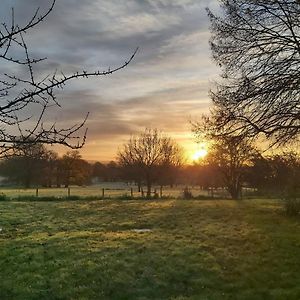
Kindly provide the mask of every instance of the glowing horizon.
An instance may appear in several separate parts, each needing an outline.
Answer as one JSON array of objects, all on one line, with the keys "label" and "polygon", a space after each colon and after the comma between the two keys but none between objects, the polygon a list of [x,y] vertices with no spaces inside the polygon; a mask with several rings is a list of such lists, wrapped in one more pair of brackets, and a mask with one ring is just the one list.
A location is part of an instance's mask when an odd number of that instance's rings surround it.
[{"label": "glowing horizon", "polygon": [[[210,37],[209,22],[205,8],[218,9],[218,1],[204,0],[144,1],[134,0],[125,5],[116,0],[108,1],[93,0],[88,6],[83,1],[73,0],[71,7],[67,1],[58,1],[46,22],[43,22],[37,31],[30,31],[30,44],[35,56],[48,58],[39,71],[41,76],[62,71],[66,74],[82,70],[108,69],[118,66],[128,59],[136,47],[140,48],[133,61],[124,69],[110,76],[73,81],[62,90],[57,90],[57,99],[61,105],[62,109],[48,108],[45,117],[45,122],[56,123],[56,127],[67,128],[82,121],[87,113],[90,113],[86,124],[88,131],[86,144],[80,151],[84,159],[106,161],[115,159],[118,148],[129,139],[130,135],[139,133],[146,128],[157,128],[176,140],[185,150],[189,158],[195,150],[195,141],[192,135],[189,120],[195,120],[209,110],[210,102],[208,92],[220,69],[212,62],[208,41]],[[41,11],[46,10],[48,3],[41,1],[16,1],[13,6],[16,19],[20,24],[29,18],[39,5]],[[4,22],[11,14],[11,0],[2,0],[0,15]],[[70,149],[60,147],[53,147],[61,154]]]}]

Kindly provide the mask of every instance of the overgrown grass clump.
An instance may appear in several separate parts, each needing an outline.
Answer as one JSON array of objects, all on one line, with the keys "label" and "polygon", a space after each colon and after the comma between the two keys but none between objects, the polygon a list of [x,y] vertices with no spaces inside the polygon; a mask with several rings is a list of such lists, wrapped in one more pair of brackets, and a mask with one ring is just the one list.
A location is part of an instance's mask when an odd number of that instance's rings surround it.
[{"label": "overgrown grass clump", "polygon": [[228,200],[189,201],[183,200],[155,200],[143,201],[126,199],[126,201],[117,200],[77,201],[12,201],[0,202],[0,299],[169,299],[250,299],[300,299],[300,278],[299,274],[300,262],[300,222],[294,218],[288,218],[281,211],[281,202],[273,200],[236,202]]}]

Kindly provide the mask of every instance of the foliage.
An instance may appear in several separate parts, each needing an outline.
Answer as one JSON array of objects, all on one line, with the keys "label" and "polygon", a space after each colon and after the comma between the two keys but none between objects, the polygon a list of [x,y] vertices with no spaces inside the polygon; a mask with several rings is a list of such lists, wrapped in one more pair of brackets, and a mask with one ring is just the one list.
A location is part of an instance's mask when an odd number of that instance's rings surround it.
[{"label": "foliage", "polygon": [[296,0],[277,0],[273,1],[255,0],[221,0],[222,15],[218,16],[208,10],[212,30],[211,46],[213,57],[216,62],[222,69],[222,75],[223,79],[211,93],[212,100],[214,104],[213,117],[216,121],[216,128],[224,128],[230,134],[239,134],[244,133],[251,135],[262,133],[269,138],[273,138],[278,145],[298,138],[300,130],[299,114],[300,84],[300,2]]},{"label": "foliage", "polygon": [[[181,201],[177,200],[157,201],[106,201],[9,202],[0,203],[1,218],[0,223],[0,257],[1,265],[0,298],[5,299],[150,299],[236,299],[252,300],[271,299],[300,299],[300,290],[299,265],[300,223],[276,212],[281,208],[279,201],[247,201],[240,203],[233,201]],[[133,229],[150,229],[149,233],[136,233]]]},{"label": "foliage", "polygon": [[257,155],[252,158],[252,165],[247,169],[246,179],[251,186],[256,188],[263,194],[271,194],[286,198],[299,196],[299,191],[300,185],[299,181],[300,171],[300,158],[298,153],[290,151],[267,156]]},{"label": "foliage", "polygon": [[47,150],[45,146],[39,143],[33,144],[16,145],[11,155],[2,160],[0,167],[0,174],[5,177],[10,184],[17,184],[29,188],[33,186],[39,186],[50,187],[55,185],[59,187],[62,183],[67,187],[71,184],[81,185],[89,183],[92,173],[90,164],[81,158],[81,156],[77,150],[69,151],[61,158],[59,158],[57,153],[53,151]]},{"label": "foliage", "polygon": [[15,144],[13,151],[11,155],[3,159],[1,163],[1,175],[6,177],[9,182],[22,185],[27,188],[31,187],[33,185],[45,185],[49,184],[50,177],[53,172],[53,162],[57,159],[57,155],[55,152],[47,150],[43,144],[37,143],[31,144],[23,144],[19,145]]},{"label": "foliage", "polygon": [[87,184],[91,176],[91,172],[92,172],[90,164],[84,160],[83,160],[78,150],[72,150],[74,151],[69,151],[60,159],[59,164],[59,184],[64,184],[65,188],[72,184],[79,185]]},{"label": "foliage", "polygon": [[[120,168],[115,161],[111,161],[107,164],[97,162],[93,165],[92,172],[93,178],[97,178],[98,182],[112,182],[119,181],[122,177]],[[127,180],[128,178],[128,173],[127,175]]]}]

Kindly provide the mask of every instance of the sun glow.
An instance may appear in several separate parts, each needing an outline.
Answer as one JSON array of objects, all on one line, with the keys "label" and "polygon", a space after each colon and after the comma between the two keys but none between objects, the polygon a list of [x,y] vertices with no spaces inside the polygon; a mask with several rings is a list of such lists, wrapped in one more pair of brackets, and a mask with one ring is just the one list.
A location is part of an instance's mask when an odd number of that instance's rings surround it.
[{"label": "sun glow", "polygon": [[198,150],[193,153],[192,158],[193,161],[198,161],[199,159],[203,159],[207,154],[207,150],[204,148],[202,148]]}]

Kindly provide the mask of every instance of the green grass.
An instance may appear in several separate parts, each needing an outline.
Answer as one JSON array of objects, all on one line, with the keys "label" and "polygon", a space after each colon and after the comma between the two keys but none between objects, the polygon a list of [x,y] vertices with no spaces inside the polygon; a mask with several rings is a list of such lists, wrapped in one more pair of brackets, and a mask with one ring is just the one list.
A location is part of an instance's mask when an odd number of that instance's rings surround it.
[{"label": "green grass", "polygon": [[[252,200],[239,202],[214,200],[205,201],[161,200],[156,201],[138,200],[127,201],[99,200],[95,201],[62,201],[38,202],[4,201],[0,202],[0,290],[0,299],[175,299],[179,300],[198,299],[300,299],[300,221],[294,218],[287,218],[281,211],[280,203],[274,200]],[[150,232],[138,233],[133,229],[151,229]]]},{"label": "green grass", "polygon": [[[137,186],[131,186],[121,182],[104,182],[104,183],[95,185],[87,186],[70,186],[70,195],[76,197],[84,198],[93,197],[101,198],[104,188],[104,194],[105,198],[118,198],[131,197],[131,187],[132,189],[134,198],[141,198],[142,196],[141,192],[138,192]],[[16,199],[28,197],[36,197],[36,188],[26,188],[28,189],[17,187],[0,187],[0,194],[4,194],[6,196],[11,199]],[[68,188],[63,187],[59,188],[54,187],[50,188],[39,187],[38,192],[38,196],[41,198],[51,197],[54,198],[66,198],[68,195]],[[163,196],[166,197],[175,198],[182,197],[185,186],[174,186],[173,188],[167,187],[163,187]],[[211,197],[209,192],[200,189],[200,187],[190,188],[189,189],[195,197],[204,197],[206,198]],[[215,196],[224,196],[224,191],[220,193],[215,192]],[[158,195],[160,191],[160,187],[155,187]],[[144,191],[146,195],[146,190],[144,186]],[[152,191],[154,192],[154,187]]]}]

